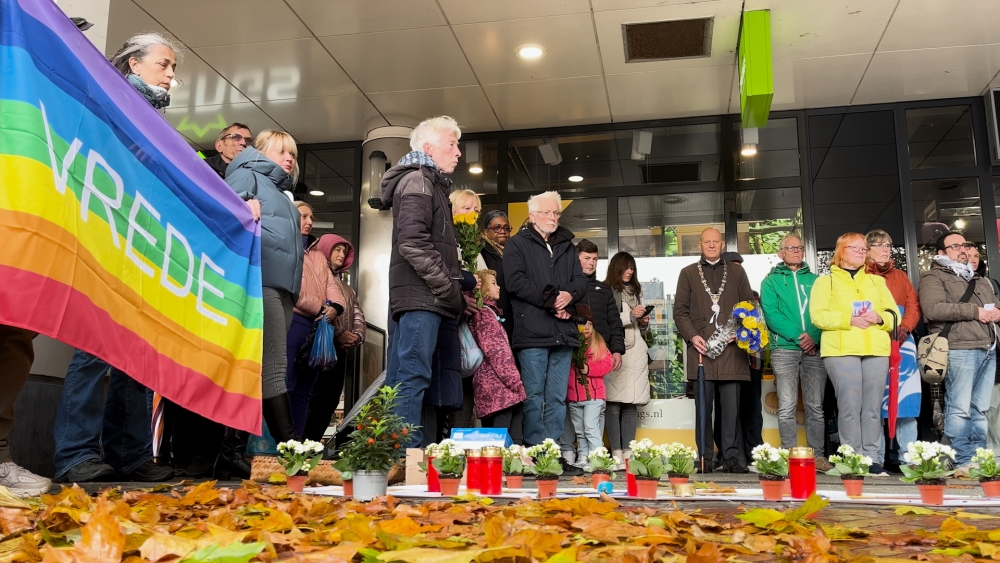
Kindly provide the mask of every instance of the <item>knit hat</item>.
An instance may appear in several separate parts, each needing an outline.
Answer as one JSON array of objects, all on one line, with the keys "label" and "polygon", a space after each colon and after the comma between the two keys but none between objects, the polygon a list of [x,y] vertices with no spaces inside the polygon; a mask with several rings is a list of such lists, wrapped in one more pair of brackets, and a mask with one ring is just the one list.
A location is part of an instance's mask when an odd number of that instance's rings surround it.
[{"label": "knit hat", "polygon": [[594,319],[590,305],[584,304],[576,304],[576,316],[581,317],[587,321],[593,323]]}]

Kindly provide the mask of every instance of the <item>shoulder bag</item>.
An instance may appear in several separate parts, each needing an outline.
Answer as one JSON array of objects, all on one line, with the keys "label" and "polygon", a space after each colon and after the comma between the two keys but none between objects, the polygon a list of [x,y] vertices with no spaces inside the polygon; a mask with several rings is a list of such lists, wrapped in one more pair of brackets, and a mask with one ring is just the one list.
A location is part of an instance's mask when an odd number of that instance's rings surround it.
[{"label": "shoulder bag", "polygon": [[[947,322],[940,332],[929,334],[921,338],[917,347],[917,360],[921,378],[929,384],[935,384],[943,382],[947,370],[949,347],[947,337],[955,322]],[[959,303],[968,303],[974,292],[977,280],[974,278],[968,282],[968,286]]]}]

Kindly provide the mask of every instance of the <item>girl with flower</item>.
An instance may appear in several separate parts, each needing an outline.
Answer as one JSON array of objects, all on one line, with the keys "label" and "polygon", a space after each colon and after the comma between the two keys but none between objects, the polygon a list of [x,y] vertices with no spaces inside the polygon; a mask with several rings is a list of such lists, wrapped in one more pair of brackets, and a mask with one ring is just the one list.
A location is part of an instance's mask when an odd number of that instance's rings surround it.
[{"label": "girl with flower", "polygon": [[567,400],[571,420],[577,437],[578,451],[575,458],[585,471],[589,471],[588,458],[590,452],[602,447],[604,430],[603,425],[606,400],[606,390],[603,378],[611,371],[612,357],[601,334],[594,330],[592,314],[589,307],[580,304],[577,309],[577,314],[587,320],[582,330],[582,337],[586,343],[586,356],[578,367],[576,362],[571,363]]}]

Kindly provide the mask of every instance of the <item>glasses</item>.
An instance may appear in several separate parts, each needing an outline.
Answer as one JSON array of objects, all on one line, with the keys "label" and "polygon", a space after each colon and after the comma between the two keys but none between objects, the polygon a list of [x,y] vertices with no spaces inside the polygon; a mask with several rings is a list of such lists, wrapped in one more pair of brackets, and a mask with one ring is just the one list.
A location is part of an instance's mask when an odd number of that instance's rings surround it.
[{"label": "glasses", "polygon": [[487,229],[495,233],[505,232],[509,233],[512,231],[512,227],[508,224],[509,225],[503,225],[490,227]]},{"label": "glasses", "polygon": [[956,243],[943,247],[947,250],[957,251],[961,249],[968,249],[975,248],[977,244],[973,243],[965,242],[967,243]]},{"label": "glasses", "polygon": [[870,248],[873,249],[889,250],[892,246],[891,243],[875,243],[870,245]]},{"label": "glasses", "polygon": [[545,217],[551,216],[556,218],[560,218],[563,212],[560,211],[534,211],[531,213],[535,213]]},{"label": "glasses", "polygon": [[244,141],[248,145],[252,145],[252,137],[245,137],[239,134],[229,134],[222,138],[225,139],[230,139],[238,143],[239,142]]},{"label": "glasses", "polygon": [[781,250],[784,250],[788,252],[803,252],[804,250],[804,246],[793,246],[789,245],[789,246],[782,247]]},{"label": "glasses", "polygon": [[867,248],[864,246],[851,245],[853,246],[847,246],[846,248],[853,250],[855,252],[866,252]]}]

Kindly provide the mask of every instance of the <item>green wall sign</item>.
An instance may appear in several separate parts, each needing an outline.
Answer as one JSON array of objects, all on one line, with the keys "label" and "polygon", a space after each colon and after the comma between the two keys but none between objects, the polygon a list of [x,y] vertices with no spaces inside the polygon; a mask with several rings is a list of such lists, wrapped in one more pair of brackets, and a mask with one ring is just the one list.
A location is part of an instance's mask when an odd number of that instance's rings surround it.
[{"label": "green wall sign", "polygon": [[772,60],[770,22],[770,10],[744,11],[739,46],[738,64],[739,68],[740,93],[742,128],[762,127],[766,125],[774,91],[772,68]]}]

